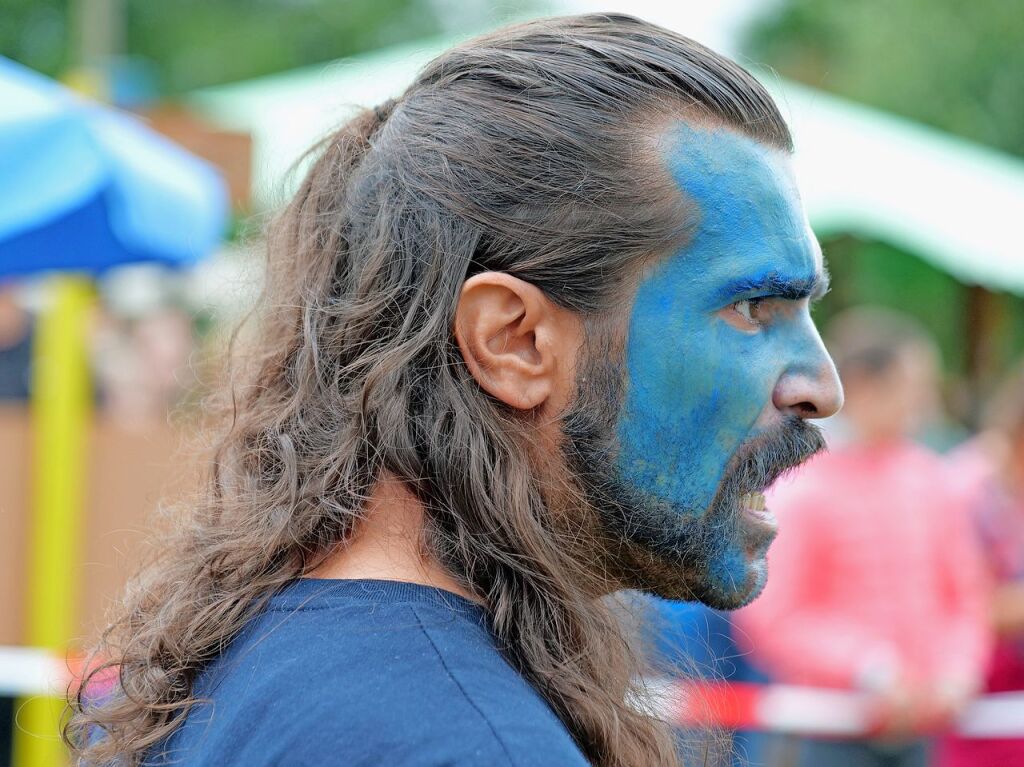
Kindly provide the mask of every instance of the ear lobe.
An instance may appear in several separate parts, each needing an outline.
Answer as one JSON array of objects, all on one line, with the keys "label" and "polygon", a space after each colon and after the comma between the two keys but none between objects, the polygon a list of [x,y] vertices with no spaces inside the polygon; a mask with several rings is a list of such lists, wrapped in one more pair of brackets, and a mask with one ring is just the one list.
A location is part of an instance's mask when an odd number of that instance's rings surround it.
[{"label": "ear lobe", "polygon": [[454,333],[467,368],[482,388],[495,398],[516,409],[531,410],[543,406],[558,392],[565,363],[559,339],[568,329],[561,316],[565,311],[555,305],[535,286],[505,273],[485,272],[472,277],[464,283],[456,313]]}]

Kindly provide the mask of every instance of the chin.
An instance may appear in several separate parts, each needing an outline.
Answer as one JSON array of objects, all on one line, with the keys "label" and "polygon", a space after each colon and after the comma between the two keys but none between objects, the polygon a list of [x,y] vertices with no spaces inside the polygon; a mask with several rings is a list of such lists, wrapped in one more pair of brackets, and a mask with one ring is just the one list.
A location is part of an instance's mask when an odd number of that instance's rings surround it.
[{"label": "chin", "polygon": [[[733,504],[718,504],[696,518],[674,509],[671,514],[656,514],[654,504],[644,508],[647,525],[633,527],[634,538],[627,547],[631,553],[629,565],[624,571],[629,588],[636,588],[670,600],[697,601],[716,609],[731,610],[743,607],[760,595],[767,581],[767,552],[777,533],[773,518],[750,514]],[[637,529],[662,533],[636,537]]]},{"label": "chin", "polygon": [[740,545],[717,547],[713,550],[683,552],[678,549],[656,548],[634,543],[624,545],[616,563],[619,567],[620,587],[646,592],[668,600],[698,602],[719,610],[735,610],[748,604],[761,594],[767,580],[766,554],[768,542],[762,540],[753,551]]},{"label": "chin", "polygon": [[713,608],[723,610],[734,610],[745,606],[757,598],[764,589],[767,579],[767,564],[763,555],[745,563],[745,573],[742,579],[722,579],[719,575],[711,573],[704,580],[703,587],[696,596],[699,601]]}]

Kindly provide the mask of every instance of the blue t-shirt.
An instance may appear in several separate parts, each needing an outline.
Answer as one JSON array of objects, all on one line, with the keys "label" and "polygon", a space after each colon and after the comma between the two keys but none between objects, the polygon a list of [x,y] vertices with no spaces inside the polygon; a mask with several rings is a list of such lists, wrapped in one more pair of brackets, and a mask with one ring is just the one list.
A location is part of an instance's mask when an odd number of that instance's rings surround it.
[{"label": "blue t-shirt", "polygon": [[195,696],[208,700],[192,709],[181,726],[159,748],[152,750],[145,764],[232,767],[321,765],[410,767],[479,765],[520,767],[588,764],[566,729],[533,688],[503,659],[482,608],[449,592],[420,585],[388,581],[301,579],[287,586],[202,674],[195,685]]}]

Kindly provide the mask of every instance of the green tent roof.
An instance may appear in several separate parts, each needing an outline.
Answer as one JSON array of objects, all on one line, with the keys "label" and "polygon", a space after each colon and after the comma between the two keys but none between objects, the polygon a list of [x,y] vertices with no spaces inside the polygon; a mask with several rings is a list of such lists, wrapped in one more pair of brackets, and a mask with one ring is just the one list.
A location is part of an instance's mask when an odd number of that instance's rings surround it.
[{"label": "green tent roof", "polygon": [[[887,241],[917,254],[965,282],[1024,294],[1024,247],[1019,225],[1024,215],[1024,161],[951,136],[903,119],[769,76],[765,79],[792,126],[797,144],[795,169],[810,219],[819,234],[843,232]],[[373,105],[401,93],[420,67],[457,40],[441,39],[403,45],[344,60],[194,93],[190,101],[210,119],[221,125],[250,132],[254,141],[254,191],[258,202],[271,205],[284,199],[297,183],[286,174],[307,148],[346,119],[355,106]]]}]

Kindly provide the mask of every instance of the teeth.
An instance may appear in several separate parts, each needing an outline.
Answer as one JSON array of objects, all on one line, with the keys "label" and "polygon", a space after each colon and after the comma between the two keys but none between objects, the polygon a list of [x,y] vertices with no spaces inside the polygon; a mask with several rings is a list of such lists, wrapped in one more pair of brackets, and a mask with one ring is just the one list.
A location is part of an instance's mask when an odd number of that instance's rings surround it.
[{"label": "teeth", "polygon": [[766,510],[766,500],[764,495],[758,491],[754,493],[747,493],[742,497],[744,505],[747,508],[756,511],[762,511]]}]

